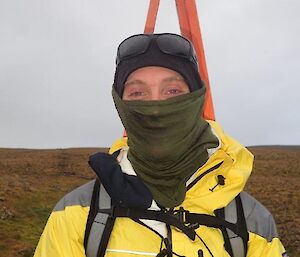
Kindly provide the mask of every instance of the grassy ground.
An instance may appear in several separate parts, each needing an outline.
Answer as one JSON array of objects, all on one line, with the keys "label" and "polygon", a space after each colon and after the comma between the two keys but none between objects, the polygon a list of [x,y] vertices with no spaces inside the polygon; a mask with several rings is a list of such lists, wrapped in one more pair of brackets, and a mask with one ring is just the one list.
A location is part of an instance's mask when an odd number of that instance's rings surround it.
[{"label": "grassy ground", "polygon": [[[13,149],[0,149],[0,257],[27,257],[32,256],[35,247],[51,210],[57,201],[67,192],[93,178],[93,174],[87,165],[88,156],[97,151],[106,151],[106,149],[82,149],[33,150]],[[291,256],[300,257],[300,147],[255,147],[250,150],[256,155],[254,170],[246,189],[264,204],[274,214],[282,240]]]},{"label": "grassy ground", "polygon": [[252,194],[266,206],[273,214],[277,224],[279,233],[284,245],[288,250],[290,256],[295,256],[300,257],[300,193],[299,189],[300,185],[300,147],[275,147],[271,148],[259,147],[255,147],[250,150],[255,154],[254,171],[245,189]]}]

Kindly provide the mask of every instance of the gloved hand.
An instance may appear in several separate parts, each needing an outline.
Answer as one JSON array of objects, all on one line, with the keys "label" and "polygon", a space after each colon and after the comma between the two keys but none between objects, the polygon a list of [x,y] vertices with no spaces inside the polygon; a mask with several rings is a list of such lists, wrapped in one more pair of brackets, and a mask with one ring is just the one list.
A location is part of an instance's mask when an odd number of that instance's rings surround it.
[{"label": "gloved hand", "polygon": [[151,205],[153,197],[150,191],[140,179],[140,178],[136,176],[123,173],[119,164],[115,157],[109,154],[100,152],[90,156],[89,160],[89,164],[99,178],[105,189],[110,196],[114,205],[131,208],[148,209]]}]

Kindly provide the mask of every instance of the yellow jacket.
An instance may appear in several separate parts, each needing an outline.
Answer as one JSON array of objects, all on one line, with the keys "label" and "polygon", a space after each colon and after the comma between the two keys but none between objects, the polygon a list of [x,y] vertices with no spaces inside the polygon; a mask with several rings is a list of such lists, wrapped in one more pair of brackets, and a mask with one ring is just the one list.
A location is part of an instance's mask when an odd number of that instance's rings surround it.
[{"label": "yellow jacket", "polygon": [[[249,151],[227,135],[226,136],[216,122],[209,122],[220,141],[220,146],[211,156],[205,165],[196,172],[188,182],[190,186],[183,203],[179,206],[194,213],[200,213],[214,215],[214,210],[227,206],[243,189],[252,170],[253,156]],[[61,199],[51,214],[36,249],[34,257],[86,257],[83,244],[85,229],[94,182],[92,181],[78,188]],[[155,256],[160,252],[162,244],[162,238],[155,230],[148,227],[158,225],[153,222],[149,225],[146,221],[138,223],[128,218],[117,218],[106,250],[106,257],[128,257]],[[274,221],[271,214],[258,202],[248,194],[243,194],[243,203],[249,236],[247,257],[279,257],[284,256],[285,250],[278,238]],[[172,252],[181,256],[198,257],[198,251],[202,250],[204,257],[210,257],[212,252],[214,257],[230,257],[224,248],[224,240],[221,231],[215,228],[201,226],[195,231],[199,236],[193,241],[180,231],[175,228],[171,227],[169,233],[172,239]],[[110,149],[111,153],[120,149],[127,150],[126,139],[121,139]],[[218,185],[213,191],[209,190],[217,184],[216,175],[225,176],[225,185]],[[222,163],[218,168],[213,170],[198,180],[199,176],[220,163]]]}]

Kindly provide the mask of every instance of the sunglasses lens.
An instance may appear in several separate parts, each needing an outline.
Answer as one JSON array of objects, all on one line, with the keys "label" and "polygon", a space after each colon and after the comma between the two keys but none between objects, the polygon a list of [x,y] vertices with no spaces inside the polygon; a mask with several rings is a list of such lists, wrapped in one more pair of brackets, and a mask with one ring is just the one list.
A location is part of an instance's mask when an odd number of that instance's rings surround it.
[{"label": "sunglasses lens", "polygon": [[126,39],[119,45],[118,50],[116,61],[117,66],[122,60],[142,54],[144,54],[147,50],[151,41],[151,40],[155,40],[160,51],[166,54],[182,57],[187,59],[192,62],[197,66],[197,58],[192,45],[188,40],[176,34],[163,33],[154,35],[143,34],[135,35]]},{"label": "sunglasses lens", "polygon": [[167,54],[184,57],[187,58],[190,56],[190,52],[191,46],[189,42],[183,38],[179,36],[170,34],[163,34],[158,37],[157,40],[158,45],[161,51]]},{"label": "sunglasses lens", "polygon": [[117,64],[117,66],[120,61],[129,57],[145,53],[149,45],[150,39],[148,36],[144,35],[136,35],[129,38],[124,41],[119,45],[117,58],[116,62]]}]

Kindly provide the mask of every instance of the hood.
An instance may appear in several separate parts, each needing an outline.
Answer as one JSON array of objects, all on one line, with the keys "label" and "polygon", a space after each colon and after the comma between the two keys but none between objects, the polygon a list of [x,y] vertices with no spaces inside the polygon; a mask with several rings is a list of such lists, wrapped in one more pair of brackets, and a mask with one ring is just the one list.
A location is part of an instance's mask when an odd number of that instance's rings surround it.
[{"label": "hood", "polygon": [[[214,210],[224,207],[234,199],[243,189],[251,173],[253,164],[253,155],[243,146],[235,140],[224,133],[222,129],[217,122],[209,121],[210,124],[214,132],[219,139],[220,145],[217,150],[213,153],[205,164],[196,171],[188,182],[187,187],[188,188],[185,199],[181,206],[191,212],[212,214]],[[124,138],[117,140],[111,148],[109,152],[112,153],[121,149],[127,149],[127,139],[125,136]],[[224,179],[224,183],[218,184],[218,176],[222,176]]]}]

